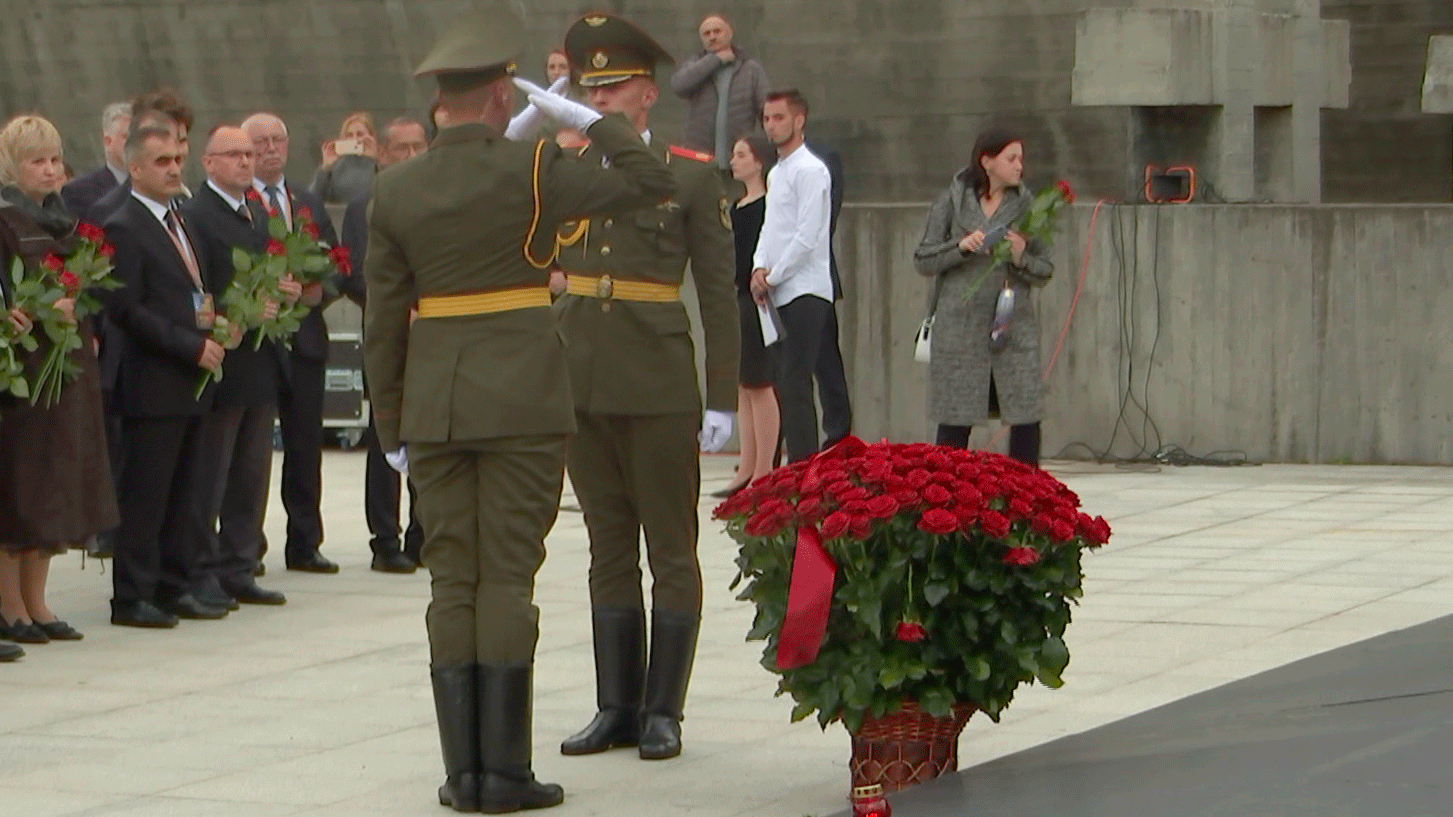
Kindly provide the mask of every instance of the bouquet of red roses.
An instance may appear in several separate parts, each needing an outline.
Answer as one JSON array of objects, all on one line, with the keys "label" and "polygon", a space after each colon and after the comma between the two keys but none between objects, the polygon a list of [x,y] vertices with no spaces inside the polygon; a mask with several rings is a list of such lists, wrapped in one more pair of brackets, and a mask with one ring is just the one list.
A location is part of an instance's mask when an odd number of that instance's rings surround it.
[{"label": "bouquet of red roses", "polygon": [[36,350],[39,345],[29,333],[20,333],[11,324],[7,318],[9,305],[0,300],[0,395],[7,394],[20,399],[28,399],[30,395],[29,385],[24,376],[24,364],[19,353]]},{"label": "bouquet of red roses", "polygon": [[[339,296],[338,279],[351,274],[348,253],[345,247],[331,247],[321,240],[320,233],[309,208],[299,208],[294,212],[291,231],[281,214],[265,204],[268,215],[268,255],[284,258],[284,270],[305,287],[316,284],[322,286],[328,299]],[[249,197],[261,200],[254,191],[249,191]]]},{"label": "bouquet of red roses", "polygon": [[795,697],[794,721],[816,712],[822,726],[840,718],[855,734],[866,716],[881,717],[909,701],[933,716],[947,716],[955,706],[977,707],[996,720],[1020,683],[1034,680],[1058,688],[1070,655],[1062,637],[1070,620],[1070,604],[1081,595],[1081,553],[1106,543],[1111,532],[1105,520],[1078,511],[1079,497],[1048,473],[997,454],[920,444],[865,443],[850,437],[816,456],[778,469],[728,499],[714,511],[740,546],[738,582],[749,581],[739,598],[756,603],[758,614],[747,639],[766,641],[762,665],[781,676],[778,691]]},{"label": "bouquet of red roses", "polygon": [[[268,251],[262,254],[250,253],[236,247],[231,254],[235,272],[231,283],[220,299],[225,314],[245,332],[255,330],[253,348],[258,349],[265,337],[290,348],[293,335],[299,328],[307,308],[289,304],[281,289],[281,283],[288,276],[286,252],[281,242],[270,241]],[[273,314],[269,317],[270,306]]]},{"label": "bouquet of red roses", "polygon": [[[101,310],[95,294],[99,290],[119,288],[122,284],[111,276],[113,251],[99,228],[82,222],[76,226],[77,241],[74,249],[64,258],[51,254],[44,257],[37,274],[28,275],[19,258],[13,263],[11,273],[16,305],[29,315],[48,340],[51,347],[28,389],[30,402],[34,405],[43,400],[48,407],[59,399],[62,388],[79,374],[79,367],[69,359],[70,354],[83,346],[79,323]],[[73,300],[73,319],[65,315],[55,304],[62,299]],[[15,394],[13,381],[10,390]]]}]

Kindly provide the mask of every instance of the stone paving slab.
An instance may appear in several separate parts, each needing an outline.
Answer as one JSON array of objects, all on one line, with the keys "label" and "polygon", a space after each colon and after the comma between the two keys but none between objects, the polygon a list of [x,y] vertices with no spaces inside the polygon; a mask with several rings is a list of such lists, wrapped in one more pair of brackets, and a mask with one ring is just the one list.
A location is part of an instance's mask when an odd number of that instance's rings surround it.
[{"label": "stone paving slab", "polygon": [[[53,565],[51,606],[88,635],[85,641],[32,647],[20,663],[0,666],[0,817],[125,816],[441,815],[432,795],[441,777],[422,626],[428,579],[371,573],[362,509],[363,453],[325,454],[326,553],[344,567],[335,577],[286,572],[275,550],[262,584],[289,594],[282,608],[246,608],[219,622],[186,622],[173,631],[140,631],[107,625],[109,578],[97,563],[66,555]],[[1104,724],[1320,652],[1453,612],[1453,482],[1442,468],[1279,466],[1146,470],[1054,461],[1048,469],[1080,494],[1088,511],[1105,515],[1116,529],[1110,545],[1086,559],[1086,595],[1066,636],[1074,656],[1063,689],[1023,688],[998,725],[976,716],[961,739],[962,765],[968,766]],[[681,759],[649,764],[624,751],[578,759],[558,755],[558,742],[586,722],[594,703],[586,582],[587,542],[579,513],[562,512],[538,580],[542,627],[536,674],[535,767],[540,777],[566,786],[567,803],[547,813],[564,817],[587,815],[823,815],[841,810],[848,789],[846,733],[788,721],[790,700],[771,697],[776,680],[758,665],[762,645],[743,642],[753,611],[731,594],[734,545],[709,518],[714,499],[701,501],[705,613]],[[732,458],[707,457],[703,467],[705,492],[729,480]],[[282,542],[283,514],[275,499],[267,519],[270,539]]]}]

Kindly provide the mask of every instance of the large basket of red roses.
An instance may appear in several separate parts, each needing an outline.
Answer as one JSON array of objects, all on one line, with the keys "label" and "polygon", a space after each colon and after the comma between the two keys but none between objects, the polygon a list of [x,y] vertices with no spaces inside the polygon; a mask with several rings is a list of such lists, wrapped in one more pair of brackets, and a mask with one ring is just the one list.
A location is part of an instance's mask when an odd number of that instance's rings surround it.
[{"label": "large basket of red roses", "polygon": [[[957,732],[975,709],[996,721],[1021,683],[1036,681],[1057,688],[1070,657],[1063,636],[1082,586],[1081,555],[1109,540],[1108,523],[1079,511],[1079,497],[1048,473],[1000,455],[921,444],[864,443],[850,437],[813,458],[778,469],[729,498],[714,512],[740,546],[738,580],[747,582],[738,598],[755,603],[758,613],[747,639],[766,641],[762,665],[780,676],[778,692],[795,698],[794,721],[815,713],[822,728],[840,719],[854,738],[854,786],[880,782],[890,791],[955,768]],[[903,739],[938,742],[938,747],[905,745]],[[948,722],[924,725],[923,717]]]}]

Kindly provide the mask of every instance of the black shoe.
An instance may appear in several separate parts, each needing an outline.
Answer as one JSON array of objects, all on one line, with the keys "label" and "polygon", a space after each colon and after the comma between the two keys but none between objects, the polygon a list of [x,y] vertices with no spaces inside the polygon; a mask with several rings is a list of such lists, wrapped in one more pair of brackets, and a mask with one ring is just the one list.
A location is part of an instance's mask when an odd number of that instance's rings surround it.
[{"label": "black shoe", "polygon": [[417,565],[402,552],[396,550],[389,552],[375,553],[372,558],[371,569],[380,572],[399,574],[411,574],[417,571]]},{"label": "black shoe", "polygon": [[193,591],[192,595],[200,603],[205,606],[230,610],[237,610],[240,606],[237,600],[219,587],[207,587]]},{"label": "black shoe", "polygon": [[30,644],[44,644],[49,643],[50,639],[46,632],[33,622],[20,622],[8,623],[0,616],[0,637],[19,643]]},{"label": "black shoe", "polygon": [[747,483],[743,483],[736,486],[729,486],[720,490],[711,493],[711,496],[717,498],[729,498],[746,487]]},{"label": "black shoe", "polygon": [[462,812],[475,812],[479,811],[480,769],[480,725],[478,711],[478,674],[475,664],[430,669],[437,723],[447,781],[438,790],[440,804]]},{"label": "black shoe", "polygon": [[184,594],[175,598],[161,602],[158,606],[161,610],[176,616],[181,619],[196,620],[219,620],[228,616],[229,612],[225,607],[215,607],[204,604],[190,594]]},{"label": "black shoe", "polygon": [[677,757],[682,751],[680,723],[683,717],[684,703],[694,658],[700,619],[699,615],[652,610],[650,661],[647,671],[639,754],[642,759],[657,760]]},{"label": "black shoe", "polygon": [[592,721],[581,731],[562,742],[561,753],[570,756],[598,753],[614,748],[636,746],[639,740],[640,712],[645,676],[645,619],[643,610],[625,608],[599,608],[592,611],[592,622],[596,675],[598,711]]},{"label": "black shoe", "polygon": [[112,625],[148,628],[172,628],[177,626],[178,618],[159,609],[150,603],[145,601],[123,602],[112,601],[112,610],[111,621]]},{"label": "black shoe", "polygon": [[286,564],[286,569],[290,570],[326,574],[337,574],[340,569],[338,565],[315,551],[309,555],[295,559],[289,559]]},{"label": "black shoe", "polygon": [[84,635],[63,621],[58,620],[50,622],[37,624],[51,640],[66,641],[76,641],[84,639]]},{"label": "black shoe", "polygon": [[12,662],[25,655],[25,650],[12,642],[0,640],[0,662]]},{"label": "black shoe", "polygon": [[423,568],[424,564],[422,560],[421,552],[423,544],[422,535],[418,537],[406,537],[403,547],[403,554],[418,568]]},{"label": "black shoe", "polygon": [[537,781],[531,769],[532,719],[532,667],[481,664],[478,668],[481,777],[480,784],[479,811],[492,814],[556,806],[564,801],[562,786]]},{"label": "black shoe", "polygon": [[263,589],[254,582],[241,586],[229,588],[229,592],[242,604],[261,605],[282,605],[287,602],[284,593]]}]

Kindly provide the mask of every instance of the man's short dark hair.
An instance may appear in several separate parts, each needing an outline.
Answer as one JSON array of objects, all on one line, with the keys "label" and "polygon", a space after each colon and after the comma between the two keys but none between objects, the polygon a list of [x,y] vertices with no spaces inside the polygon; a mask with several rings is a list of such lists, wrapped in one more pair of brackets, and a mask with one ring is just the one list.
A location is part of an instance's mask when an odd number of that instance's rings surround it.
[{"label": "man's short dark hair", "polygon": [[125,143],[125,158],[128,163],[134,158],[139,150],[150,139],[174,139],[174,134],[169,129],[150,125],[143,125],[142,127],[131,129]]},{"label": "man's short dark hair", "polygon": [[139,96],[134,101],[132,106],[133,130],[136,128],[135,121],[142,118],[145,114],[152,112],[160,112],[184,127],[190,133],[194,124],[194,112],[172,89],[163,87]]},{"label": "man's short dark hair", "polygon": [[785,101],[791,111],[795,114],[801,114],[806,118],[809,111],[808,101],[797,88],[785,88],[769,92],[764,101],[768,102]]}]

